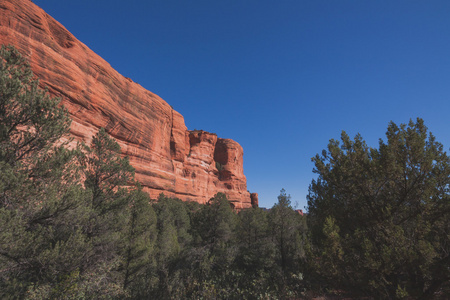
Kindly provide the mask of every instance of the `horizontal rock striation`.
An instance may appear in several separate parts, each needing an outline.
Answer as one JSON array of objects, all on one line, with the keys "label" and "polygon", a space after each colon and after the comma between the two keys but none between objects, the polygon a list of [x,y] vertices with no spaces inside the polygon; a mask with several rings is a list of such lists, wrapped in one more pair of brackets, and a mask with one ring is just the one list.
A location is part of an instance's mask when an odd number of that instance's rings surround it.
[{"label": "horizontal rock striation", "polygon": [[42,86],[47,87],[51,94],[62,98],[63,105],[68,109],[72,119],[71,134],[78,140],[90,143],[92,137],[101,126],[120,143],[123,154],[128,156],[136,171],[136,179],[141,182],[145,191],[154,199],[161,193],[188,201],[195,201],[205,203],[218,192],[224,192],[237,209],[251,207],[251,200],[246,184],[246,178],[243,173],[243,148],[233,140],[219,138],[214,134],[203,131],[188,131],[185,125],[183,116],[162,99],[131,80],[119,74],[104,60],[75,38],[68,30],[29,0],[0,0],[0,43],[14,45],[30,62],[34,73],[40,80]]}]

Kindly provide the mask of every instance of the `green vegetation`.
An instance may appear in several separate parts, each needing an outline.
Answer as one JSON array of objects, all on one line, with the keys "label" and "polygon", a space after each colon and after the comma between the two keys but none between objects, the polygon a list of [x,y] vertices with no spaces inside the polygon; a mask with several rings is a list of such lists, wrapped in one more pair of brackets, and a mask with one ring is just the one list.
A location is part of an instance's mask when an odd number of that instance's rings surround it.
[{"label": "green vegetation", "polygon": [[71,151],[61,139],[68,136],[70,121],[66,110],[40,90],[28,64],[13,47],[1,47],[0,57],[0,299],[302,299],[322,294],[344,293],[348,296],[372,299],[408,299],[445,298],[450,292],[449,241],[450,223],[450,161],[443,148],[428,131],[420,119],[407,125],[389,124],[386,142],[380,141],[378,149],[369,148],[358,134],[353,141],[343,132],[342,143],[331,139],[327,150],[313,158],[318,179],[312,181],[308,197],[309,215],[302,216],[292,208],[290,197],[283,189],[272,209],[251,208],[235,212],[224,194],[218,193],[205,205],[169,198],[161,194],[157,200],[151,200],[134,179],[134,171],[127,158],[121,158],[119,145],[102,129],[94,136],[90,145],[80,145]]},{"label": "green vegetation", "polygon": [[390,122],[386,135],[387,141],[380,141],[378,149],[369,148],[358,134],[353,141],[343,131],[340,143],[331,139],[327,150],[313,158],[318,179],[312,182],[308,198],[309,212],[308,221],[311,231],[315,269],[324,287],[348,290],[359,296],[370,296],[380,299],[390,299],[410,297],[417,299],[433,298],[438,293],[449,294],[450,263],[450,161],[443,148],[427,130],[422,120],[397,126]]},{"label": "green vegetation", "polygon": [[216,161],[215,163],[216,169],[220,172],[224,170],[224,166],[219,162]]}]

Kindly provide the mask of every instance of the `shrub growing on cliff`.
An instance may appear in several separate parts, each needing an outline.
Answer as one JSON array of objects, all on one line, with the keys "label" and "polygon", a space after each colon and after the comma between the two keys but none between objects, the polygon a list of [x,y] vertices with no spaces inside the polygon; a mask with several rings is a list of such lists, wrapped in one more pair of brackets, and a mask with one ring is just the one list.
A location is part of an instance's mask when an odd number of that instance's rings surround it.
[{"label": "shrub growing on cliff", "polygon": [[325,151],[313,158],[318,178],[311,183],[308,198],[309,214],[308,218],[312,233],[318,270],[329,286],[346,289],[379,298],[401,298],[407,296],[423,299],[432,297],[440,289],[449,284],[450,272],[449,264],[450,256],[450,188],[450,160],[443,148],[427,130],[422,120],[418,119],[415,123],[411,121],[408,125],[390,123],[386,134],[387,142],[380,140],[378,149],[368,147],[359,134],[352,141],[344,131],[341,136],[342,144],[332,139]]},{"label": "shrub growing on cliff", "polygon": [[216,161],[215,164],[216,168],[220,173],[224,168],[224,167],[221,163]]}]

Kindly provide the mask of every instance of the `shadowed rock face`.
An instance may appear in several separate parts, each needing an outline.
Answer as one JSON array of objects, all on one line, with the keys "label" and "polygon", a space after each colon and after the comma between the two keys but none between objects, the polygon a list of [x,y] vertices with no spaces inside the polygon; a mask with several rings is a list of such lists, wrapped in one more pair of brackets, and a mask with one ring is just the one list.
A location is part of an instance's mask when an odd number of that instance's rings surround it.
[{"label": "shadowed rock face", "polygon": [[251,199],[251,203],[253,207],[257,207],[259,206],[258,193],[251,193],[250,195]]},{"label": "shadowed rock face", "polygon": [[214,134],[203,131],[188,131],[185,125],[183,116],[171,108],[167,102],[117,72],[104,60],[79,41],[58,22],[29,0],[0,0],[0,44],[13,44],[30,62],[34,73],[40,80],[41,85],[48,88],[51,94],[62,98],[62,102],[69,111],[73,120],[70,133],[77,139],[90,143],[92,137],[100,127],[104,127],[110,135],[114,137],[121,146],[123,154],[129,156],[131,164],[136,168],[136,179],[141,182],[145,190],[154,198],[161,193],[188,201],[195,201],[205,203],[218,192],[224,192],[237,209],[251,207],[251,200],[246,185],[246,178],[243,173],[243,148],[233,140],[219,138]]}]

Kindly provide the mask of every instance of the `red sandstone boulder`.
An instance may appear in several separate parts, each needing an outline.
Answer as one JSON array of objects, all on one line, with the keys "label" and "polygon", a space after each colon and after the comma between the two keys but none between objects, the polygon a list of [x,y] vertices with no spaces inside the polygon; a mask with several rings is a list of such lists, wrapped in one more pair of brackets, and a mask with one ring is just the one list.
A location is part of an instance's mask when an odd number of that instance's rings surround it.
[{"label": "red sandstone boulder", "polygon": [[51,94],[62,98],[62,102],[69,111],[73,120],[71,133],[75,138],[89,143],[92,137],[100,127],[104,127],[110,135],[114,137],[121,146],[123,154],[129,156],[131,164],[136,168],[136,179],[141,182],[145,190],[155,199],[161,191],[170,196],[177,197],[183,200],[205,203],[218,192],[224,192],[237,209],[251,207],[251,200],[246,185],[246,178],[243,173],[243,148],[237,143],[228,139],[220,139],[214,134],[202,131],[188,131],[185,125],[183,116],[172,109],[167,102],[117,72],[104,60],[79,41],[59,23],[29,0],[0,0],[0,44],[13,44],[30,62],[34,73],[40,80],[41,86],[47,86]]}]

